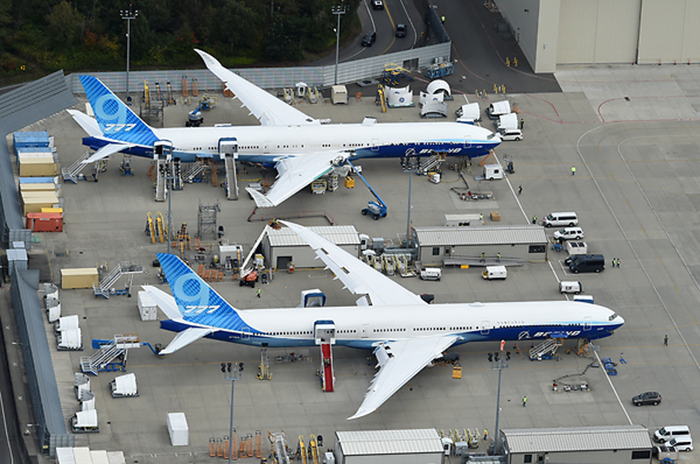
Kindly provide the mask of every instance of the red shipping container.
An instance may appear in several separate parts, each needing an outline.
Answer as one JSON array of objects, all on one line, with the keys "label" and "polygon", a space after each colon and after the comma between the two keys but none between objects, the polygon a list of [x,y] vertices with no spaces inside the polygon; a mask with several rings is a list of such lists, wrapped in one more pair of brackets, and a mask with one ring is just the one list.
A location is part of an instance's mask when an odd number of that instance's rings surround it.
[{"label": "red shipping container", "polygon": [[27,213],[26,222],[26,228],[30,229],[34,232],[63,232],[63,213],[46,213],[34,212],[32,213]]}]

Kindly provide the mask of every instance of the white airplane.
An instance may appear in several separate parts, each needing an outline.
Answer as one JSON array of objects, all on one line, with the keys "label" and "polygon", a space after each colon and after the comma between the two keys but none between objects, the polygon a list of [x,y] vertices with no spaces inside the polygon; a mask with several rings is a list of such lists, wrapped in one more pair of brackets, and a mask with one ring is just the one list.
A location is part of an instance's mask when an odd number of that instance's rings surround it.
[{"label": "white airplane", "polygon": [[258,207],[274,207],[348,159],[353,160],[362,158],[426,156],[434,152],[460,156],[477,157],[487,154],[502,142],[500,137],[487,129],[467,124],[449,122],[379,123],[374,118],[367,118],[360,124],[323,124],[223,67],[214,57],[200,50],[196,50],[207,66],[260,122],[261,126],[249,126],[154,128],[148,126],[101,82],[93,76],[79,76],[96,118],[75,110],[68,110],[74,119],[90,136],[83,139],[83,144],[96,151],[85,163],[93,162],[119,152],[153,158],[153,146],[156,141],[170,141],[173,146],[173,156],[184,162],[219,156],[220,140],[236,141],[238,160],[274,166],[278,172],[278,179],[265,194],[248,188]]},{"label": "white airplane", "polygon": [[552,338],[583,338],[591,340],[609,336],[624,323],[623,318],[608,308],[590,303],[563,301],[541,301],[533,302],[434,304],[429,306],[425,301],[324,238],[301,226],[284,221],[279,221],[292,229],[315,250],[317,255],[353,294],[363,295],[357,300],[357,306],[239,310],[230,305],[177,256],[169,254],[157,255],[172,292],[173,297],[153,286],[143,286],[170,319],[161,322],[161,328],[179,333],[160,354],[170,354],[203,337],[248,345],[274,347],[302,347],[315,345],[315,330],[318,323],[331,323],[335,326],[336,345],[373,350],[378,360],[379,371],[373,379],[363,402],[351,419],[363,417],[376,410],[407,382],[450,347],[476,341],[529,340]]}]

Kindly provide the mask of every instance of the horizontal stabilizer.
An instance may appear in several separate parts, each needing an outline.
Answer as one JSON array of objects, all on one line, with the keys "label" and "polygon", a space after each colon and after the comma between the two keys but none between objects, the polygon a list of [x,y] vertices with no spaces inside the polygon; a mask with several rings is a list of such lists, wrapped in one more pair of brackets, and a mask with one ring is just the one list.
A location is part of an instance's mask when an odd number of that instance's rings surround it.
[{"label": "horizontal stabilizer", "polygon": [[215,328],[189,328],[177,334],[167,347],[160,352],[161,355],[171,354],[188,345],[214,332]]},{"label": "horizontal stabilizer", "polygon": [[106,145],[97,150],[97,151],[88,158],[82,161],[82,164],[86,164],[93,163],[108,157],[113,154],[115,154],[127,149],[134,147],[136,145],[128,144],[116,144],[112,144]]},{"label": "horizontal stabilizer", "polygon": [[80,111],[69,109],[68,108],[68,112],[87,134],[93,137],[100,137],[103,136],[98,123],[95,119]]},{"label": "horizontal stabilizer", "polygon": [[156,287],[145,285],[142,287],[148,294],[155,303],[165,314],[168,319],[175,320],[181,319],[182,317],[174,297]]}]

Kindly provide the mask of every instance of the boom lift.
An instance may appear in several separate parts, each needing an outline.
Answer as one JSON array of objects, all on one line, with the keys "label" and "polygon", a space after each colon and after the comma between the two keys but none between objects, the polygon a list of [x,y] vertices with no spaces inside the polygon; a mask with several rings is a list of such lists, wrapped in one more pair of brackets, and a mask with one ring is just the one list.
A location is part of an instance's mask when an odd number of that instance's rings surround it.
[{"label": "boom lift", "polygon": [[347,162],[362,181],[365,184],[377,201],[370,200],[367,207],[361,210],[362,215],[371,215],[374,220],[378,220],[380,218],[386,217],[387,213],[387,206],[377,193],[368,182],[357,168],[348,160]]}]

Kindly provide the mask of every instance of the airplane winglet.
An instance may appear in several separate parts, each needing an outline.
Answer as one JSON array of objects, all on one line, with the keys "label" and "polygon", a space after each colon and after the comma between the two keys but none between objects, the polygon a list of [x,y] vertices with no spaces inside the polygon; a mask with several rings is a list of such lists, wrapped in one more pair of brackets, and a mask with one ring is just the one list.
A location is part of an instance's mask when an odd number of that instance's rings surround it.
[{"label": "airplane winglet", "polygon": [[265,208],[269,208],[278,206],[274,203],[267,197],[259,191],[250,187],[246,187],[245,189],[253,198],[255,202],[257,207]]}]

